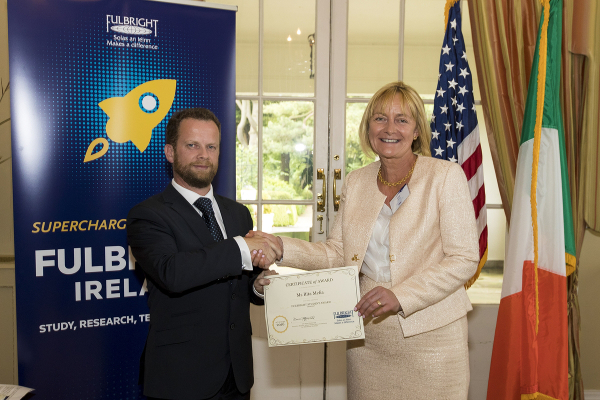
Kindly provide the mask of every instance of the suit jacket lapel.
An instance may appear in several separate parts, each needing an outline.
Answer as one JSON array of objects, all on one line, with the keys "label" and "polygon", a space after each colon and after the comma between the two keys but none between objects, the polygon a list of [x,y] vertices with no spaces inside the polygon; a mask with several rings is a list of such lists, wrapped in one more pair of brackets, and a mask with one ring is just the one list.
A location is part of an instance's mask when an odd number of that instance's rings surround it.
[{"label": "suit jacket lapel", "polygon": [[[215,194],[214,196],[219,208],[223,222],[224,227],[226,232],[227,238],[231,238],[237,236],[235,227],[234,216],[220,196]],[[235,291],[238,283],[238,279],[233,279],[231,287],[231,291]],[[242,267],[242,263],[240,260],[240,270]]]},{"label": "suit jacket lapel", "polygon": [[364,174],[361,180],[358,184],[364,194],[372,194],[372,198],[365,197],[365,200],[360,202],[360,213],[357,219],[365,222],[355,224],[360,230],[355,234],[360,238],[359,249],[362,255],[365,254],[373,232],[374,226],[385,202],[386,196],[380,192],[377,183],[377,175],[380,164],[379,162],[374,162],[368,172]]},{"label": "suit jacket lapel", "polygon": [[170,205],[172,209],[178,213],[202,243],[206,243],[215,242],[207,227],[203,219],[194,208],[191,204],[189,204],[181,194],[180,194],[170,183],[163,193],[163,196],[165,203]]},{"label": "suit jacket lapel", "polygon": [[223,201],[221,196],[215,194],[215,199],[218,205],[224,225],[226,237],[230,238],[237,235],[234,235],[235,228],[234,217],[231,212]]}]

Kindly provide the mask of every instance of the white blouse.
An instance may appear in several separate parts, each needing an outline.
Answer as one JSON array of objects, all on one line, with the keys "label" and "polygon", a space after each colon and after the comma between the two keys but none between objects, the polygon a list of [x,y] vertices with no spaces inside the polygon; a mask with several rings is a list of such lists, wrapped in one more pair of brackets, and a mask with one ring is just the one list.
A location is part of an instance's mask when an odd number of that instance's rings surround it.
[{"label": "white blouse", "polygon": [[376,282],[391,282],[389,251],[389,224],[392,217],[409,195],[408,185],[404,185],[390,202],[390,206],[384,203],[376,221],[373,230],[363,262],[363,263],[360,271]]}]

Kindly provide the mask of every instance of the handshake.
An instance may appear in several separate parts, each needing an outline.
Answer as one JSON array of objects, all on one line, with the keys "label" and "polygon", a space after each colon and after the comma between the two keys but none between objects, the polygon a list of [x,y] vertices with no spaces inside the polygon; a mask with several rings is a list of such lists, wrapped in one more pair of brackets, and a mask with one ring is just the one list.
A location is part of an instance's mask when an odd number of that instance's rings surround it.
[{"label": "handshake", "polygon": [[283,243],[281,238],[275,236],[261,231],[249,231],[247,235],[244,238],[250,250],[253,266],[263,269],[268,269],[276,261],[283,259]]}]

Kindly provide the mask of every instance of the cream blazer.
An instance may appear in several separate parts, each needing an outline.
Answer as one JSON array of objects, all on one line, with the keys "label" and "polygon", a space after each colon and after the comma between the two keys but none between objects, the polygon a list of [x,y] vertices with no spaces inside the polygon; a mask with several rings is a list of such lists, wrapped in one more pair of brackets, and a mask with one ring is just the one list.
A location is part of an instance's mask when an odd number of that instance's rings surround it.
[{"label": "cream blazer", "polygon": [[[403,311],[398,315],[404,338],[433,330],[446,325],[464,316],[472,307],[463,285],[475,274],[479,259],[478,237],[474,212],[466,177],[458,164],[419,155],[409,185],[410,195],[392,217],[389,227],[391,287],[399,301]],[[311,243],[297,239],[282,237],[284,248],[284,257],[281,265],[310,270],[356,265],[360,271],[374,225],[386,198],[377,187],[377,174],[381,162],[375,162],[347,175],[342,191],[340,208],[329,236],[325,242]]]}]

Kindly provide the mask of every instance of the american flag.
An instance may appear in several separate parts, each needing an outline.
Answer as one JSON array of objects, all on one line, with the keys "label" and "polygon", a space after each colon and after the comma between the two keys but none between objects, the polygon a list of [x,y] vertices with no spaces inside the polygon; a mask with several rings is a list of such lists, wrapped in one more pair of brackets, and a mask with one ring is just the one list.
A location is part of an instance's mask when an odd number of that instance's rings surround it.
[{"label": "american flag", "polygon": [[431,153],[433,157],[459,163],[465,172],[468,181],[479,233],[480,262],[477,274],[466,284],[467,288],[476,280],[487,258],[487,211],[485,203],[485,192],[483,174],[482,155],[476,111],[474,102],[472,76],[468,65],[464,40],[461,30],[461,23],[460,2],[455,0],[448,0],[449,3],[455,2],[449,10],[443,46],[441,51],[438,80],[434,103],[434,110],[431,119],[432,138],[431,143]]}]

